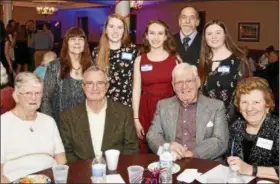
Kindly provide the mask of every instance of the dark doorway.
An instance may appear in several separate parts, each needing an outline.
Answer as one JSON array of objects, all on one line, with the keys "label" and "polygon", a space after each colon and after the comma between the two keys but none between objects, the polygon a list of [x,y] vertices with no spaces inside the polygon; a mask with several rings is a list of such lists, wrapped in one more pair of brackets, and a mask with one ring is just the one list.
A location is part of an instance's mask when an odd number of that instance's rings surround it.
[{"label": "dark doorway", "polygon": [[82,29],[85,33],[85,34],[87,37],[88,39],[88,17],[78,17],[78,27]]}]

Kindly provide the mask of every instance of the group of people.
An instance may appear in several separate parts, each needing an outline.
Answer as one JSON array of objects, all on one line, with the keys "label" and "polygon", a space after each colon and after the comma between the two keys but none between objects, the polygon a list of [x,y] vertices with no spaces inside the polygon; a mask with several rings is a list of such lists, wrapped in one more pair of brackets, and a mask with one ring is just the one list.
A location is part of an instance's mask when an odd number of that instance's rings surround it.
[{"label": "group of people", "polygon": [[48,51],[50,51],[53,47],[54,41],[54,37],[50,29],[50,24],[47,23],[43,24],[38,24],[35,28],[35,22],[32,20],[26,21],[25,25],[21,25],[14,20],[10,19],[5,29],[4,23],[1,19],[0,24],[0,28],[1,54],[0,60],[4,66],[7,70],[9,74],[17,74],[22,71],[30,71],[39,65],[42,60],[43,55]]},{"label": "group of people", "polygon": [[192,7],[183,7],[178,18],[181,29],[174,39],[167,24],[160,20],[152,20],[147,24],[143,37],[143,43],[140,49],[130,42],[128,28],[123,16],[113,14],[108,16],[98,45],[91,54],[85,33],[79,28],[70,28],[65,34],[59,58],[47,64],[44,82],[35,74],[24,72],[17,75],[15,81],[15,88],[12,96],[16,104],[15,107],[1,116],[1,181],[13,181],[19,177],[45,169],[55,163],[71,163],[77,160],[94,158],[97,153],[109,149],[118,149],[123,154],[156,153],[165,142],[171,143],[171,149],[176,155],[177,159],[195,157],[222,161],[226,155],[228,164],[239,167],[239,173],[274,179],[279,178],[279,119],[271,114],[274,107],[273,94],[266,79],[251,76],[245,52],[234,43],[224,23],[217,20],[209,21],[204,28],[201,36],[196,29],[200,22],[198,11]]}]

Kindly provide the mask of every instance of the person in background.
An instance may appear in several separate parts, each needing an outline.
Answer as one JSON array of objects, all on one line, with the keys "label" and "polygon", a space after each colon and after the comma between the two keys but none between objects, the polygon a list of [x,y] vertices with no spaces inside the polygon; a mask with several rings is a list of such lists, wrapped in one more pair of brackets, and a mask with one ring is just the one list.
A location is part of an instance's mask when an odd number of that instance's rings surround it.
[{"label": "person in background", "polygon": [[152,152],[148,146],[145,136],[148,131],[152,121],[157,103],[159,100],[173,96],[173,91],[171,83],[171,75],[173,68],[182,60],[176,54],[175,40],[173,40],[168,27],[166,23],[160,20],[153,20],[148,22],[143,37],[143,45],[139,55],[136,59],[134,65],[133,94],[133,103],[134,121],[137,133],[139,139],[140,153],[145,153]]},{"label": "person in background", "polygon": [[265,53],[261,56],[258,62],[258,66],[262,69],[265,69],[268,64],[268,53],[270,53],[270,52],[275,50],[273,45],[268,46],[265,50]]},{"label": "person in background", "polygon": [[197,28],[199,25],[200,21],[199,17],[199,13],[195,8],[187,6],[182,9],[178,18],[180,28],[180,32],[175,35],[176,42],[177,46],[177,51],[181,57],[183,61],[193,65],[197,65],[200,53],[201,41],[201,35],[197,32]]},{"label": "person in background", "polygon": [[29,62],[28,55],[27,38],[27,36],[26,29],[24,25],[20,25],[17,30],[16,38],[15,49],[15,61],[17,65],[16,70],[16,74],[18,74],[21,70],[23,65],[23,71],[28,71],[28,66]]},{"label": "person in background", "polygon": [[246,57],[247,55],[249,70],[250,68],[251,73],[254,73],[256,70],[256,64],[254,60],[252,58],[251,56],[250,58],[248,46],[243,46],[242,49],[243,47]]},{"label": "person in background", "polygon": [[27,34],[27,38],[28,52],[29,68],[30,71],[33,71],[35,69],[34,62],[34,49],[32,47],[32,38],[36,32],[35,26],[35,22],[33,20],[29,20],[25,23]]},{"label": "person in background", "polygon": [[268,178],[278,180],[279,178],[279,119],[275,116],[271,114],[274,105],[272,92],[266,80],[258,77],[251,77],[240,80],[236,88],[236,93],[234,101],[235,105],[242,115],[243,117],[234,122],[230,128],[230,137],[228,149],[228,156],[227,161],[230,166],[237,168],[241,174],[256,176],[262,178]]},{"label": "person in background", "polygon": [[16,103],[15,107],[1,116],[1,182],[12,182],[15,180],[25,176],[51,167],[56,164],[66,164],[66,158],[64,149],[59,132],[54,119],[49,116],[39,112],[37,112],[40,106],[43,92],[43,84],[40,78],[29,72],[22,72],[17,75],[15,81],[15,89],[13,93],[13,97]]},{"label": "person in background", "polygon": [[57,57],[56,53],[52,51],[48,51],[48,52],[44,54],[43,59],[40,66],[39,66],[35,69],[34,73],[43,80],[44,80],[48,64],[52,61],[56,60],[57,58]]},{"label": "person in background", "polygon": [[71,27],[66,33],[64,38],[60,55],[59,59],[53,61],[48,64],[47,69],[45,76],[44,83],[44,91],[42,103],[40,110],[44,113],[49,115],[53,117],[59,127],[60,118],[59,117],[61,112],[80,103],[84,103],[85,97],[82,87],[82,75],[84,71],[92,65],[92,62],[87,39],[85,34],[83,30],[76,27]]},{"label": "person in background", "polygon": [[147,140],[154,153],[158,153],[160,146],[167,142],[171,144],[171,151],[175,153],[177,159],[195,157],[197,158],[217,160],[221,161],[221,158],[226,151],[229,137],[227,121],[225,115],[225,108],[223,102],[219,100],[208,98],[199,93],[200,83],[196,67],[187,63],[181,63],[176,66],[172,72],[172,85],[176,95],[170,98],[164,99],[158,102],[156,111],[150,128],[147,134]]},{"label": "person in background", "polygon": [[44,23],[43,26],[43,31],[47,33],[48,33],[49,37],[50,35],[51,41],[51,50],[53,48],[54,44],[54,36],[51,30],[50,29],[50,24],[48,23]]},{"label": "person in background", "polygon": [[52,49],[52,41],[50,36],[48,32],[43,31],[43,24],[39,24],[37,27],[37,33],[34,34],[31,41],[32,47],[35,51],[34,56],[35,67],[39,66],[41,61],[42,61],[43,55],[47,52]]},{"label": "person in background", "polygon": [[107,92],[107,97],[115,101],[120,102],[125,105],[131,106],[132,90],[133,66],[134,61],[137,55],[137,50],[135,45],[131,43],[129,35],[128,28],[125,18],[117,14],[110,14],[105,23],[98,47],[94,48],[92,54],[94,63],[109,74],[109,88]]},{"label": "person in background", "polygon": [[139,150],[135,128],[133,124],[133,116],[132,109],[128,106],[126,106],[118,102],[115,102],[109,98],[106,98],[106,93],[109,86],[107,73],[96,66],[92,66],[86,70],[83,75],[83,90],[86,96],[86,100],[81,104],[75,106],[61,113],[61,126],[60,130],[66,153],[68,162],[71,163],[77,160],[93,159],[100,151],[104,152],[110,149],[117,149],[123,154],[137,154]]},{"label": "person in background", "polygon": [[202,43],[201,52],[198,70],[198,73],[200,77],[202,86],[201,85],[202,93],[206,96],[212,98],[218,99],[224,102],[226,110],[226,114],[229,125],[239,116],[235,111],[234,104],[233,106],[234,93],[237,83],[240,79],[251,75],[249,70],[247,58],[245,52],[236,45],[233,41],[231,37],[225,24],[218,20],[211,20],[205,24],[203,31]]},{"label": "person in background", "polygon": [[12,94],[14,90],[8,83],[9,83],[9,79],[5,68],[0,61],[0,68],[1,72],[0,85],[1,92],[0,105],[0,115],[4,114],[5,112],[9,111],[14,108],[15,104],[15,102],[12,96]]},{"label": "person in background", "polygon": [[275,104],[275,108],[273,113],[279,116],[279,51],[273,50],[275,51],[272,51],[268,52],[268,64],[265,70],[265,76],[267,79],[274,96]]},{"label": "person in background", "polygon": [[15,42],[16,33],[14,31],[14,34],[10,34],[6,35],[5,46],[5,51],[4,49],[5,54],[5,58],[8,65],[8,69],[7,69],[9,74],[12,75],[14,75],[15,74],[13,66],[15,59],[15,55],[14,50],[15,44],[16,40]]},{"label": "person in background", "polygon": [[12,19],[11,18],[8,22],[7,27],[6,25],[6,30],[7,34],[12,34],[13,35],[15,31],[16,33],[16,21]]},{"label": "person in background", "polygon": [[5,52],[5,47],[6,37],[6,33],[5,26],[2,20],[0,20],[0,62],[2,62],[2,63],[6,69],[9,69],[9,66],[7,62],[6,63]]}]

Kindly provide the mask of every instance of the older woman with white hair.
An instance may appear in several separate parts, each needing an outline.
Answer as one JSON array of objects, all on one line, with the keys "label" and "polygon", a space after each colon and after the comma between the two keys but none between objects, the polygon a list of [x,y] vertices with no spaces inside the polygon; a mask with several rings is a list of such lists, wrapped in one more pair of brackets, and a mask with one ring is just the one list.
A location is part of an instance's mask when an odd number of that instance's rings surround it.
[{"label": "older woman with white hair", "polygon": [[36,111],[40,107],[43,91],[43,83],[37,76],[29,72],[25,72],[17,74],[15,81],[15,90],[13,93],[13,97],[17,105],[12,110],[1,115],[1,182],[13,181],[19,178],[51,167],[55,164],[66,164],[66,159],[65,152],[57,126],[53,118],[47,115],[46,115]]},{"label": "older woman with white hair", "polygon": [[14,90],[11,86],[8,85],[9,82],[8,75],[5,68],[2,64],[0,61],[1,78],[0,79],[1,98],[0,110],[0,115],[5,113],[15,107],[15,103],[12,97],[12,94]]}]

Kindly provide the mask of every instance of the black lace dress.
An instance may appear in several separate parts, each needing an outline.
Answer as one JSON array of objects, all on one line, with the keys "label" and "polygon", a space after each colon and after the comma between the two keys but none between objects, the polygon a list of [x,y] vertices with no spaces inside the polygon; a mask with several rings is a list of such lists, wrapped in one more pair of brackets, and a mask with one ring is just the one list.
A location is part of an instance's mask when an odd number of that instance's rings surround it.
[{"label": "black lace dress", "polygon": [[233,102],[234,94],[236,86],[238,81],[243,75],[241,71],[241,63],[242,63],[239,58],[238,58],[232,54],[232,55],[227,58],[223,60],[219,61],[219,65],[214,71],[210,72],[208,76],[206,81],[202,87],[202,92],[205,96],[223,101],[226,109],[226,115],[227,119],[231,124],[233,116],[235,116],[235,112]]},{"label": "black lace dress", "polygon": [[[115,101],[119,102],[125,105],[131,106],[132,102],[132,94],[133,72],[133,66],[135,59],[137,55],[137,50],[135,45],[131,45],[128,47],[121,47],[120,49],[114,50],[110,50],[109,60],[110,64],[109,73],[109,88],[107,93],[107,97]],[[97,50],[97,48],[94,48],[92,54],[94,62],[95,62],[96,56],[98,55]]]}]

